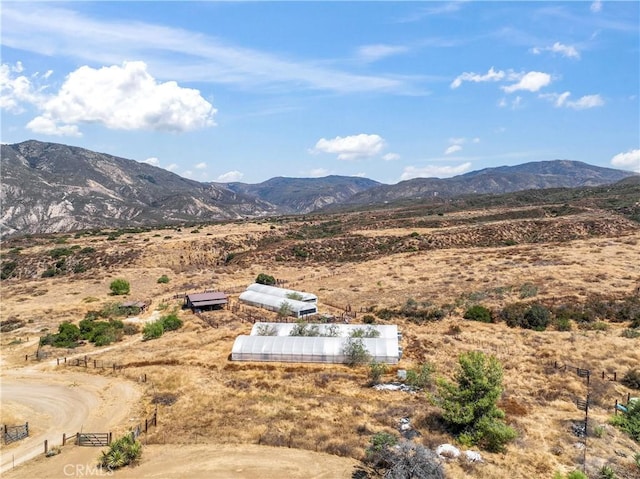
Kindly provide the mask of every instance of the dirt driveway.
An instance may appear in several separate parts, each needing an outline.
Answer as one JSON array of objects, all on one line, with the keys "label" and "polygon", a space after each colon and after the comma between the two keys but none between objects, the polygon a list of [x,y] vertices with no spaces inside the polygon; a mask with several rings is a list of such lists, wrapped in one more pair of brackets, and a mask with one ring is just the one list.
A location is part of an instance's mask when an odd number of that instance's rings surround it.
[{"label": "dirt driveway", "polygon": [[134,383],[117,378],[109,378],[72,371],[47,372],[34,367],[2,371],[0,394],[4,417],[19,417],[29,421],[30,434],[28,438],[1,448],[0,461],[0,473],[4,473],[12,468],[39,455],[44,455],[44,441],[48,440],[50,447],[60,445],[62,441],[62,433],[73,434],[79,431],[92,432],[106,432],[127,423],[130,414],[142,394]]}]

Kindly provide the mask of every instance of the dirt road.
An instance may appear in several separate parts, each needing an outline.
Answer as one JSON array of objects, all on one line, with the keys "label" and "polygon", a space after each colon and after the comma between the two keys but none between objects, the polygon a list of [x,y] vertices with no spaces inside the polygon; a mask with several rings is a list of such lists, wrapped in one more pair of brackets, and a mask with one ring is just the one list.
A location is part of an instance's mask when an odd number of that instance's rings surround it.
[{"label": "dirt road", "polygon": [[118,378],[107,378],[95,375],[64,371],[47,372],[34,367],[1,372],[0,396],[4,416],[26,418],[30,426],[30,437],[7,446],[2,446],[0,458],[0,473],[42,454],[44,450],[44,441],[48,440],[50,447],[60,445],[63,433],[74,434],[79,431],[92,432],[110,432],[114,426],[120,426],[127,421],[131,411],[142,394],[135,384]]}]

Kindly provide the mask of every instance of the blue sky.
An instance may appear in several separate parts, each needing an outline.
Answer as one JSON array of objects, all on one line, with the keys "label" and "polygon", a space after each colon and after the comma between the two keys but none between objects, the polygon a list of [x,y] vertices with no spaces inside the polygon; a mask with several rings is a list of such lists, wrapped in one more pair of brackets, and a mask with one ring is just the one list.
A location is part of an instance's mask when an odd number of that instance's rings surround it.
[{"label": "blue sky", "polygon": [[318,177],[332,174],[367,177],[388,184],[416,177],[447,177],[487,167],[557,159],[579,160],[596,165],[640,171],[640,2],[624,2],[382,2],[70,2],[54,1],[39,3],[2,1],[0,92],[3,144],[33,139],[64,143],[152,164],[200,181],[240,181],[254,184],[275,176]]}]

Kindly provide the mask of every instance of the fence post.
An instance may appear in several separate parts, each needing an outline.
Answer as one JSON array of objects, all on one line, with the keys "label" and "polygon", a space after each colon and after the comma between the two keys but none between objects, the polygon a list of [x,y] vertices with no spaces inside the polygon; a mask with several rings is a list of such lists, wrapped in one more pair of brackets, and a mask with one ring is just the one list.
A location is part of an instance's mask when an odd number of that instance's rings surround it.
[{"label": "fence post", "polygon": [[148,430],[148,419],[145,418],[145,422],[144,431],[146,434]]},{"label": "fence post", "polygon": [[93,362],[94,370],[97,366],[96,365],[97,362],[94,358]]},{"label": "fence post", "polygon": [[605,373],[603,370],[602,374],[602,378],[604,381],[605,377]]},{"label": "fence post", "polygon": [[615,415],[617,415],[618,411],[618,401],[616,398],[615,402],[614,411],[615,411]]},{"label": "fence post", "polygon": [[614,376],[613,381],[617,381],[617,372],[614,371],[613,376]]},{"label": "fence post", "polygon": [[76,434],[76,442],[75,440],[76,445],[79,445],[80,441],[80,434],[78,431]]},{"label": "fence post", "polygon": [[108,444],[110,445],[112,441],[112,432],[109,432],[108,440]]},{"label": "fence post", "polygon": [[116,365],[117,364],[113,363],[113,370],[115,373],[116,369]]},{"label": "fence post", "polygon": [[45,456],[48,452],[48,440],[45,439],[44,444],[44,450]]},{"label": "fence post", "polygon": [[66,444],[66,433],[63,433],[62,440],[62,446],[65,446]]},{"label": "fence post", "polygon": [[25,429],[27,437],[29,436],[29,429],[28,422],[29,421],[25,422]]},{"label": "fence post", "polygon": [[56,358],[57,364],[58,366],[60,363],[60,358]]}]

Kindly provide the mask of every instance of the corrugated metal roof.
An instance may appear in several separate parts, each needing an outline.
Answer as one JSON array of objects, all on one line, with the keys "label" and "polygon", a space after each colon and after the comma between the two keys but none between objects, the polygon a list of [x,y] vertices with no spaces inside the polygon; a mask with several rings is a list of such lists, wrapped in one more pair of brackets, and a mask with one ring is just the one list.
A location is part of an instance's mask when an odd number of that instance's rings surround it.
[{"label": "corrugated metal roof", "polygon": [[227,300],[227,295],[223,292],[206,292],[202,293],[195,293],[187,294],[187,300],[193,303],[207,301],[214,301]]}]

